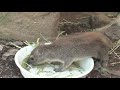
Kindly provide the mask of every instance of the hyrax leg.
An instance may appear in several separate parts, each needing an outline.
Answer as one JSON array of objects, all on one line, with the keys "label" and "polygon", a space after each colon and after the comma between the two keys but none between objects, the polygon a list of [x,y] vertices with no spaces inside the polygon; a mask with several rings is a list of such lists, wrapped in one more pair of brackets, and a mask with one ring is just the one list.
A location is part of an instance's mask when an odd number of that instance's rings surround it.
[{"label": "hyrax leg", "polygon": [[108,60],[109,58],[107,54],[105,54],[101,56],[100,65],[101,63],[101,68],[99,68],[100,72],[106,74],[107,74],[106,70],[107,72]]},{"label": "hyrax leg", "polygon": [[100,61],[95,61],[94,71],[95,70],[97,70],[101,68],[102,66]]},{"label": "hyrax leg", "polygon": [[69,60],[65,60],[65,62],[58,68],[53,69],[57,72],[61,72],[68,68],[73,62],[71,59],[71,61]]},{"label": "hyrax leg", "polygon": [[104,55],[102,58],[102,62],[101,62],[103,67],[107,67],[108,63],[108,59],[109,59],[108,55]]},{"label": "hyrax leg", "polygon": [[100,58],[100,62],[102,66],[102,67],[106,68],[108,64],[109,57],[107,52],[103,53],[105,52],[102,53],[101,51]]}]

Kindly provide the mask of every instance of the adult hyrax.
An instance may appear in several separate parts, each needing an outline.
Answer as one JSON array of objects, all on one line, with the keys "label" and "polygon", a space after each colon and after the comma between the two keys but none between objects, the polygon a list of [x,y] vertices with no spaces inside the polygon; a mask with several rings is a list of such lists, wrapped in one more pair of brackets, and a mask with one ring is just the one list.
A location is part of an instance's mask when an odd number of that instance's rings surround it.
[{"label": "adult hyrax", "polygon": [[51,43],[52,44],[46,45],[40,45],[33,50],[30,56],[30,60],[28,60],[28,63],[34,65],[42,64],[46,62],[54,62],[56,61],[61,63],[61,66],[59,68],[55,68],[55,71],[59,71],[57,72],[63,71],[69,67],[73,62],[85,59],[86,58],[94,57],[95,58],[100,59],[101,65],[106,68],[109,57],[108,59],[108,52],[112,47],[113,46],[112,39],[116,40],[120,39],[120,27],[117,27],[113,25],[112,27],[107,29],[96,32],[89,32],[77,33],[61,37],[60,37],[56,40]]}]

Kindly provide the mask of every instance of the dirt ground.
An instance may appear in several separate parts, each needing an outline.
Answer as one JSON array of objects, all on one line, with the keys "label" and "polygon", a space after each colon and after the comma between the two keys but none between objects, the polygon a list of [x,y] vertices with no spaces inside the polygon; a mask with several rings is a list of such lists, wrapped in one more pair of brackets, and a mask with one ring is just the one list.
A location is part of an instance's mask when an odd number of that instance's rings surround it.
[{"label": "dirt ground", "polygon": [[[20,72],[18,68],[15,64],[14,59],[14,57],[16,53],[19,49],[12,45],[11,42],[12,42],[17,45],[23,47],[26,45],[21,41],[9,40],[7,40],[0,38],[0,78],[23,78],[23,77]],[[77,24],[75,23],[70,23],[62,22],[61,21],[59,30],[63,31],[65,30],[69,30],[70,33],[72,33],[70,32],[72,27],[72,30],[74,27],[74,30],[83,30],[80,32],[91,31],[93,30],[90,27],[89,29],[90,25],[88,23],[86,24],[85,22],[84,26],[82,22],[82,24],[78,23]],[[88,74],[86,78],[120,78],[120,76],[119,75],[115,75],[107,73],[102,73],[97,70],[93,70],[92,72]],[[115,71],[120,71],[120,63],[114,64],[116,65],[111,65],[111,63],[119,62],[120,60],[120,59],[116,58],[114,54],[110,55],[110,58],[108,68]],[[65,33],[65,34],[69,34],[69,33]],[[119,49],[118,54],[120,50],[120,49]],[[112,17],[111,15],[110,19]]]}]

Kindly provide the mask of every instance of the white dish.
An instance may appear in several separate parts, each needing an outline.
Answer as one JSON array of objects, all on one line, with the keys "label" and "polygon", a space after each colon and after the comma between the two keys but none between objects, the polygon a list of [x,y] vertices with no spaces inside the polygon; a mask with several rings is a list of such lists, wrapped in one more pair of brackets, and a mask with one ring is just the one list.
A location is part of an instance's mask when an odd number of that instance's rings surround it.
[{"label": "white dish", "polygon": [[[45,76],[40,76],[30,72],[31,71],[28,71],[21,66],[21,65],[23,61],[26,57],[27,56],[29,55],[34,48],[35,47],[29,46],[27,46],[23,48],[18,51],[15,56],[15,62],[18,67],[20,70],[22,75],[26,78],[54,78],[52,74],[51,76],[47,76],[43,75]],[[75,71],[75,70],[71,72],[70,72],[67,70],[63,71],[65,72],[61,72],[63,75],[63,73],[65,74],[66,72],[66,74],[71,73],[73,73],[74,76],[68,77],[60,77],[59,75],[60,73],[60,72],[56,72],[54,75],[57,74],[59,77],[55,77],[58,78],[83,78],[84,77],[91,72],[94,66],[94,62],[92,58],[87,58],[89,59],[81,60],[80,63],[80,68],[81,66],[84,70],[82,73],[78,74],[77,75],[78,71]]]}]

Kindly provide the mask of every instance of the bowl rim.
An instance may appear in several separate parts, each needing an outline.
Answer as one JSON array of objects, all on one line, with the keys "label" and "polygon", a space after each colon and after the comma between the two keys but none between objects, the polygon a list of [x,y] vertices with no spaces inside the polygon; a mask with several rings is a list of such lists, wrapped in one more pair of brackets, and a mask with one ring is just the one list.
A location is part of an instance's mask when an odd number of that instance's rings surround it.
[{"label": "bowl rim", "polygon": [[[18,56],[20,53],[20,51],[26,48],[32,47],[30,46],[26,46],[22,48],[15,54],[15,55],[14,59],[15,63],[20,70],[21,74],[22,74],[24,78],[24,75],[22,73],[23,72],[24,72],[29,75],[30,73],[30,76],[32,76],[36,78],[43,78],[38,75],[36,75],[30,72],[23,68],[19,62],[18,61]],[[94,66],[94,62],[93,58],[88,58],[91,59],[92,65],[91,66],[91,70],[87,71],[85,71],[85,73],[80,74],[80,76],[74,78],[80,78],[85,76],[91,72],[93,70]],[[31,78],[32,78],[33,77],[31,77]]]},{"label": "bowl rim", "polygon": [[[38,78],[39,76],[32,73],[31,73],[22,67],[20,63],[18,61],[17,56],[18,56],[20,51],[25,48],[29,46],[24,46],[26,47],[21,48],[16,54],[14,58],[15,63],[20,70],[21,74],[24,75],[22,73],[23,71],[28,74],[30,74],[30,75],[35,77]],[[23,75],[23,77],[24,77],[24,76]]]}]

